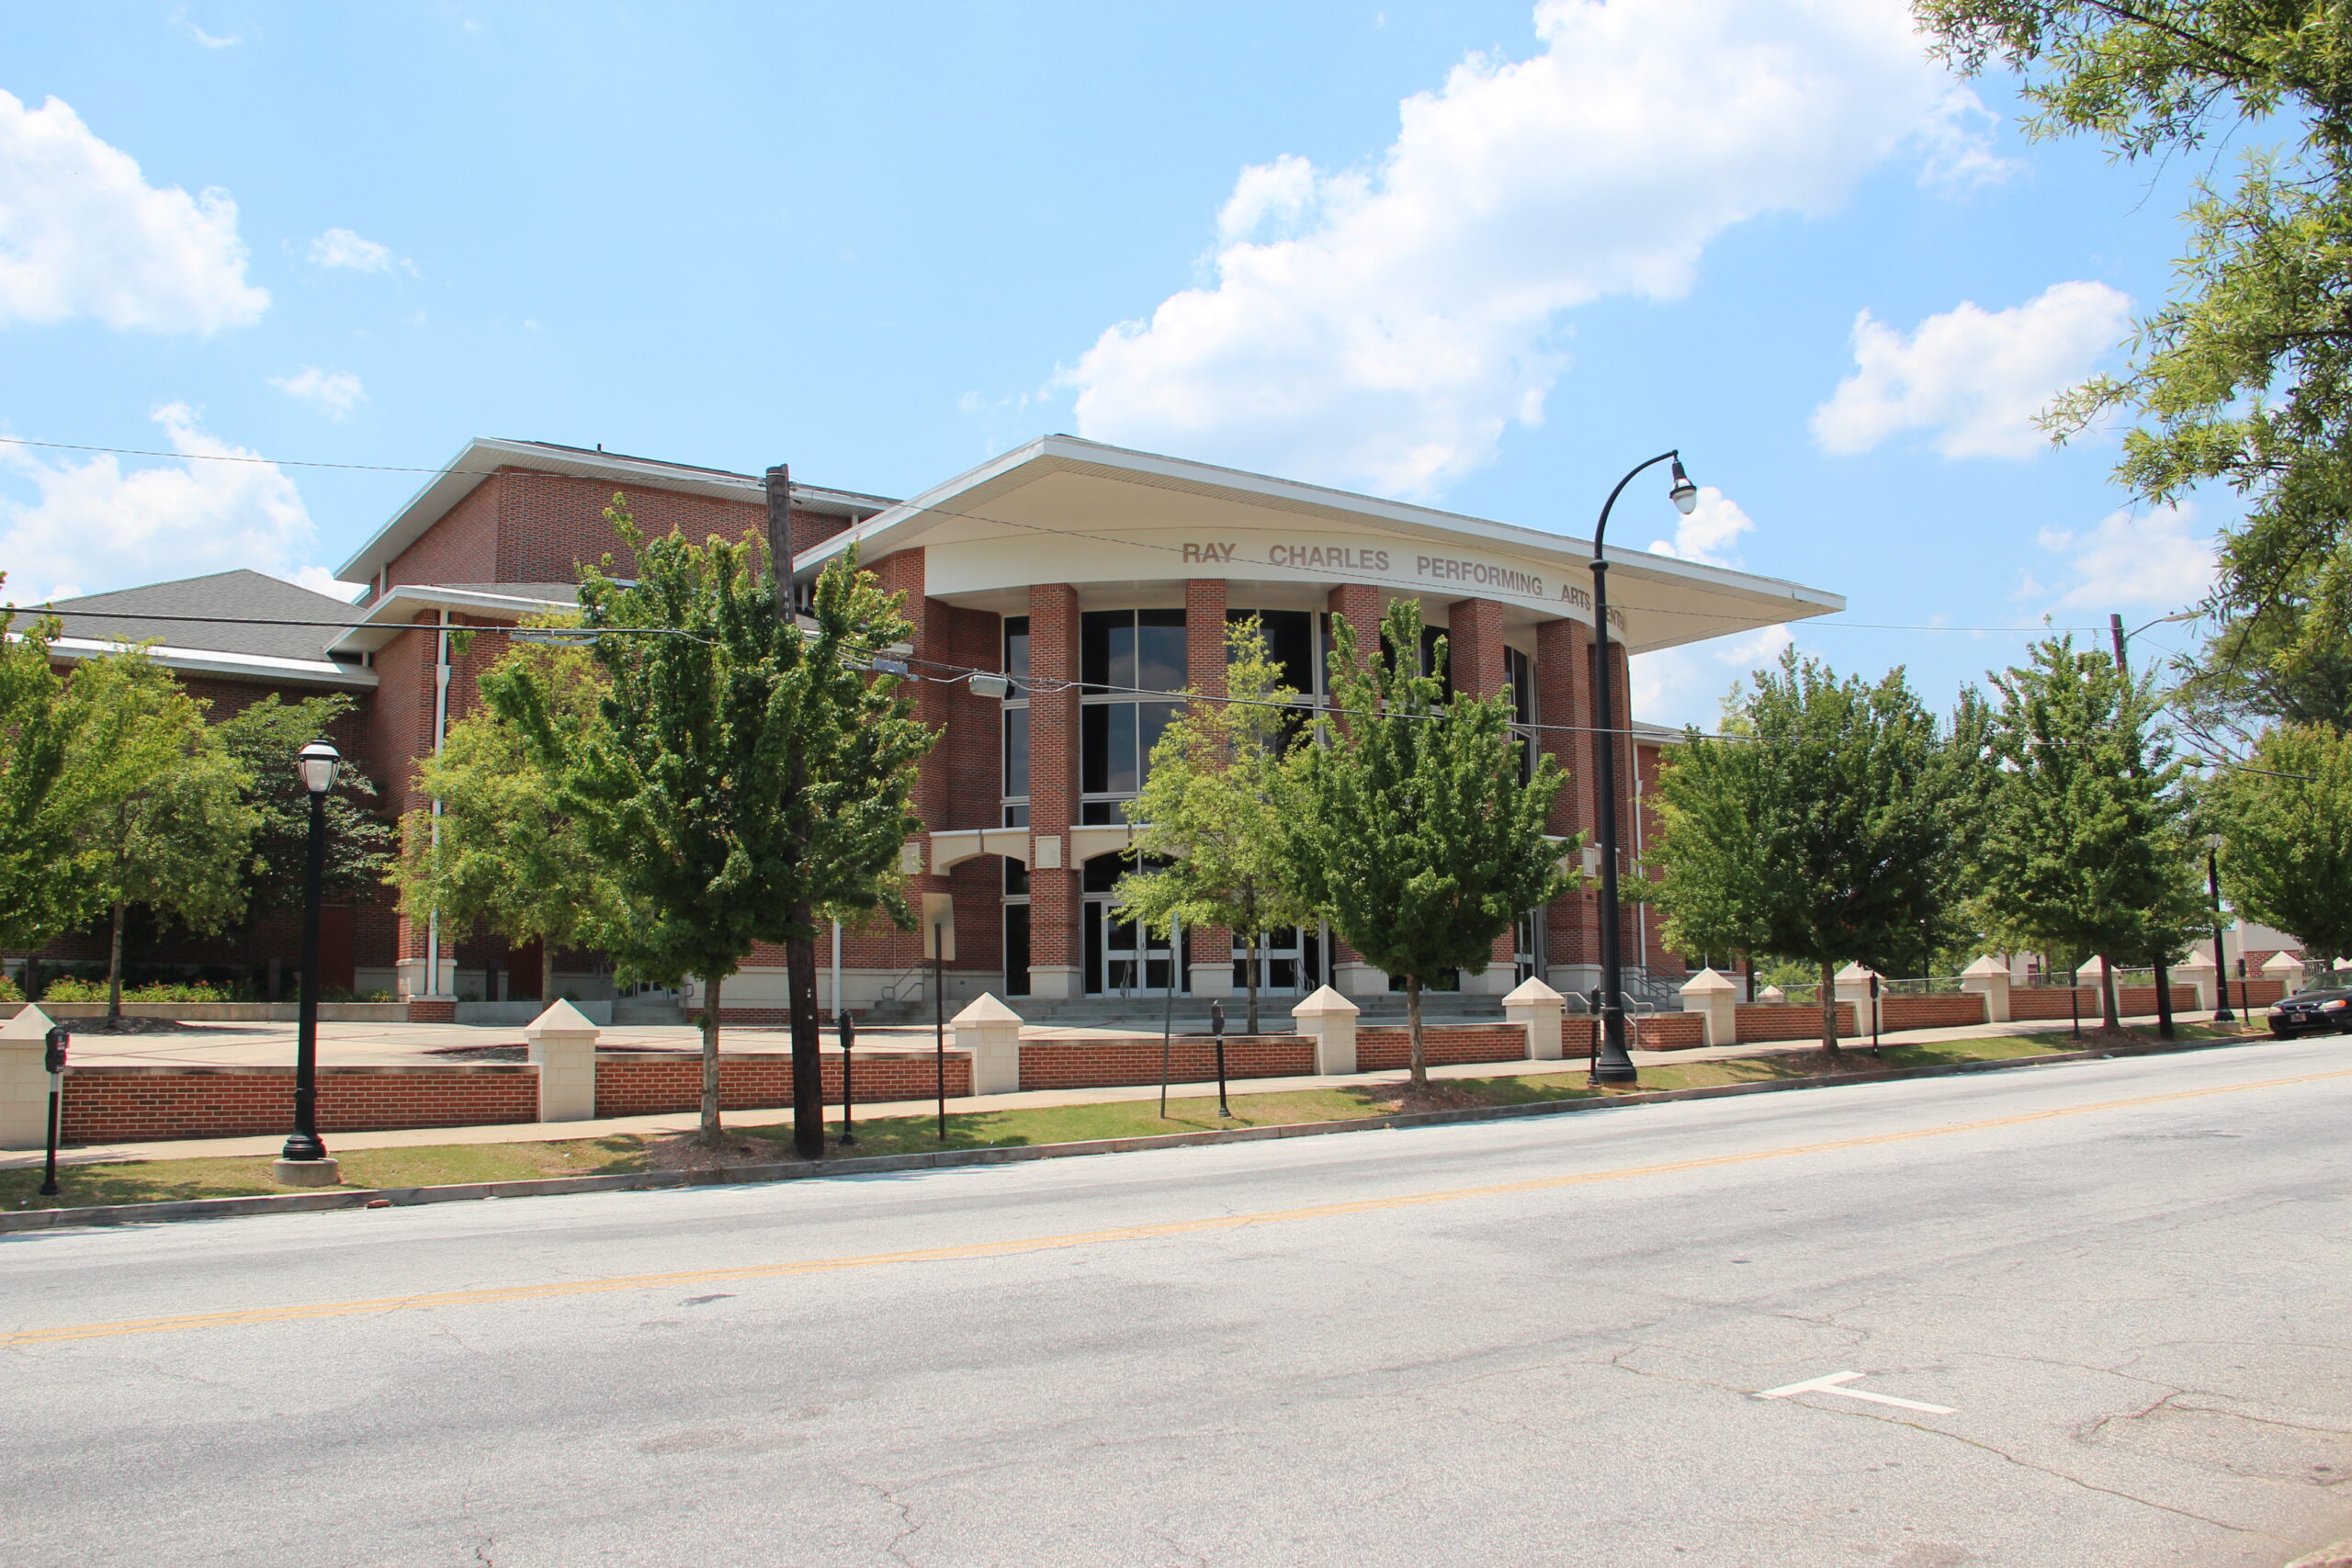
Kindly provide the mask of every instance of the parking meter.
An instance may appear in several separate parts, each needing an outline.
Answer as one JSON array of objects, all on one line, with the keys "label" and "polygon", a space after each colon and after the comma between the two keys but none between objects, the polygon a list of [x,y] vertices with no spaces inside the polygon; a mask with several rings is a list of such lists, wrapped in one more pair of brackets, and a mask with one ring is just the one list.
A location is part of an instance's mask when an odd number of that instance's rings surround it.
[{"label": "parking meter", "polygon": [[57,1154],[61,1133],[62,1107],[62,1076],[66,1065],[70,1034],[63,1026],[52,1026],[44,1036],[44,1069],[50,1076],[49,1111],[46,1128],[46,1153],[43,1182],[40,1190],[40,1195],[54,1196],[60,1190],[57,1177]]}]

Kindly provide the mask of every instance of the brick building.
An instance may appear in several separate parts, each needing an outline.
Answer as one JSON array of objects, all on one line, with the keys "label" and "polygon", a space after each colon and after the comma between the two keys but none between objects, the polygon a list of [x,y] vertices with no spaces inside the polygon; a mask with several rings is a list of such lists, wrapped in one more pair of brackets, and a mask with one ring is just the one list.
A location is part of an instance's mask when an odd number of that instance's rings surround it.
[{"label": "brick building", "polygon": [[[1553,831],[1589,834],[1593,821],[1589,544],[1552,533],[1050,435],[903,502],[795,483],[791,516],[797,575],[806,581],[848,547],[907,600],[921,716],[943,732],[917,791],[926,831],[903,850],[910,895],[947,894],[956,928],[950,1001],[989,990],[1011,997],[1227,995],[1238,988],[1242,959],[1228,931],[1190,931],[1170,945],[1116,919],[1109,897],[1131,836],[1120,806],[1140,789],[1153,740],[1178,710],[1175,691],[1221,689],[1224,625],[1243,613],[1259,615],[1293,685],[1320,699],[1331,623],[1342,616],[1369,640],[1386,600],[1410,593],[1451,643],[1451,681],[1465,693],[1512,690],[1525,733],[1567,769]],[[470,444],[340,570],[368,589],[356,605],[304,594],[322,626],[266,653],[236,628],[174,628],[159,655],[196,679],[251,690],[348,690],[362,705],[347,747],[400,809],[413,806],[415,761],[478,702],[474,680],[503,639],[481,637],[461,655],[447,634],[571,604],[578,564],[611,556],[624,577],[630,563],[601,514],[617,491],[648,530],[737,535],[765,528],[760,478],[537,443],[483,439]],[[1621,694],[1627,656],[1839,610],[1836,594],[1677,559],[1612,549],[1611,657]],[[352,979],[433,1001],[528,996],[538,959],[384,907],[353,917]],[[1465,990],[1502,992],[1531,973],[1566,991],[1589,989],[1598,973],[1597,899],[1581,891],[1527,917]],[[1268,991],[1385,991],[1389,980],[1316,928],[1269,934],[1260,959]],[[911,992],[922,960],[918,936],[872,928],[841,937],[841,995],[854,1008]],[[1620,743],[1625,852],[1635,853],[1664,731],[1643,726]],[[782,952],[761,951],[725,991],[730,1021],[780,1018],[786,997]],[[1627,960],[1679,970],[1639,910],[1624,915]],[[594,955],[571,955],[557,966],[564,990],[597,995]],[[976,694],[959,673],[1008,673],[1010,699]],[[211,578],[105,597],[201,596]],[[830,963],[820,998],[834,1003]]]}]

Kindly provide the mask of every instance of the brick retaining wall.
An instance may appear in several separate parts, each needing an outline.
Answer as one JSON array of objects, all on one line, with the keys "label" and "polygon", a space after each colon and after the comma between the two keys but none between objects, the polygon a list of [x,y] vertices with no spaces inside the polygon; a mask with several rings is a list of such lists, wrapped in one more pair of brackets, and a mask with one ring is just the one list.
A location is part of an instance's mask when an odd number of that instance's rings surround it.
[{"label": "brick retaining wall", "polygon": [[1962,1027],[1984,1024],[1987,1021],[1984,997],[1976,992],[1922,996],[1883,996],[1879,999],[1882,1029],[1888,1032],[1927,1028]]},{"label": "brick retaining wall", "polygon": [[[1821,1013],[1818,1004],[1739,1003],[1735,1010],[1736,1037],[1740,1043],[1820,1039]],[[1855,1010],[1850,1003],[1837,1004],[1838,1029],[1840,1040],[1852,1038],[1855,1033]]]},{"label": "brick retaining wall", "polygon": [[[295,1073],[291,1066],[75,1066],[65,1077],[63,1138],[75,1143],[260,1135],[290,1131]],[[319,1068],[318,1122],[322,1134],[534,1122],[537,1116],[537,1072],[534,1066],[469,1065],[422,1066],[329,1066]]]},{"label": "brick retaining wall", "polygon": [[[700,1105],[702,1069],[699,1053],[657,1055],[598,1054],[596,1115],[607,1117],[695,1111]],[[793,1104],[790,1053],[723,1053],[719,1061],[721,1110],[778,1109]],[[858,1052],[853,1075],[858,1103],[928,1099],[935,1092],[935,1063],[930,1054]],[[945,1060],[946,1092],[951,1098],[970,1094],[969,1055],[950,1050]],[[841,1102],[841,1057],[831,1053],[822,1060],[822,1092],[828,1105]]]},{"label": "brick retaining wall", "polygon": [[[1669,1012],[1628,1017],[1632,1032],[1629,1042],[1632,1048],[1657,1051],[1694,1048],[1704,1045],[1703,1016],[1696,1012]],[[1562,1024],[1563,1055],[1567,1058],[1588,1058],[1593,1050],[1596,1021],[1589,1014],[1565,1015]]]},{"label": "brick retaining wall", "polygon": [[[1021,1046],[1021,1086],[1027,1090],[1159,1083],[1161,1071],[1161,1040],[1155,1035],[1126,1037],[1075,1037],[1066,1040],[1025,1040]],[[1227,1076],[1233,1079],[1307,1076],[1314,1072],[1313,1044],[1306,1037],[1294,1034],[1227,1035],[1226,1041]],[[1180,1083],[1210,1082],[1216,1076],[1215,1048],[1210,1037],[1177,1036],[1170,1044],[1170,1080]]]},{"label": "brick retaining wall", "polygon": [[[2068,987],[2014,987],[2010,994],[2010,1011],[2012,1020],[2065,1020],[2073,1016]],[[2118,987],[2119,1013],[2127,1017],[2153,1015],[2156,1010],[2156,989],[2153,985],[2127,986]],[[2072,987],[2082,1017],[2088,1021],[2101,1017],[2100,987],[2087,985]],[[2171,987],[2174,1010],[2180,1013],[2196,1008],[2195,987],[2177,984]],[[2256,983],[2258,997],[2261,982]]]},{"label": "brick retaining wall", "polygon": [[[1487,1063],[1525,1059],[1527,1054],[1525,1030],[1512,1024],[1424,1026],[1425,1058],[1429,1065]],[[1359,1027],[1356,1033],[1357,1066],[1361,1072],[1406,1067],[1409,1063],[1409,1030],[1404,1026]]]}]

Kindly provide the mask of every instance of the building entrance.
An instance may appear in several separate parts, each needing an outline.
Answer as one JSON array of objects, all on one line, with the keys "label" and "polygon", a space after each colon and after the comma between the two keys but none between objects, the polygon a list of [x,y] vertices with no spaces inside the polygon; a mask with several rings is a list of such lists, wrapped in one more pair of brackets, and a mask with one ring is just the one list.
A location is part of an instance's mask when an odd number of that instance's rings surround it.
[{"label": "building entrance", "polygon": [[[1262,994],[1306,995],[1327,982],[1324,963],[1325,943],[1317,927],[1285,927],[1261,933],[1258,946],[1259,988]],[[1233,948],[1233,989],[1238,995],[1249,988],[1249,951],[1246,942],[1237,936]]]},{"label": "building entrance", "polygon": [[1181,927],[1173,942],[1133,920],[1120,919],[1110,897],[1088,897],[1083,902],[1084,977],[1087,995],[1113,997],[1163,997],[1183,988],[1183,976],[1177,961],[1183,945]]}]

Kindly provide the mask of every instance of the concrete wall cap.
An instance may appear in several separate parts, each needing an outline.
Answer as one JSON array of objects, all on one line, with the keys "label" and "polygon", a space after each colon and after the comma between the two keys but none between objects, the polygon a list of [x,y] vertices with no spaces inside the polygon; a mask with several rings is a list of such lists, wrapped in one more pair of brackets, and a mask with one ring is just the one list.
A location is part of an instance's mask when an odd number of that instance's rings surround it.
[{"label": "concrete wall cap", "polygon": [[1837,973],[1835,978],[1841,982],[1866,980],[1875,972],[1857,963],[1849,963]]},{"label": "concrete wall cap", "polygon": [[2211,959],[2200,953],[2192,951],[2187,958],[2172,965],[2174,973],[2213,971],[2216,967]]},{"label": "concrete wall cap", "polygon": [[[2288,970],[2301,971],[2305,966],[2301,960],[2282,951],[2275,953],[2260,966],[2266,972],[2275,972]],[[28,1013],[33,1010],[28,1009]]]},{"label": "concrete wall cap", "polygon": [[1986,953],[1972,963],[1961,972],[1963,978],[2010,977],[2011,972],[2008,966],[1992,955]]},{"label": "concrete wall cap", "polygon": [[2107,962],[2103,956],[2095,955],[2075,970],[2076,978],[2097,981],[2103,977],[2107,969]]},{"label": "concrete wall cap", "polygon": [[1558,1003],[1564,1000],[1562,994],[1538,977],[1530,976],[1502,998],[1505,1007],[1514,1003]]},{"label": "concrete wall cap", "polygon": [[1718,994],[1736,994],[1739,988],[1736,984],[1710,966],[1703,969],[1679,987],[1679,993],[1686,996]]},{"label": "concrete wall cap", "polygon": [[1010,1024],[1018,1025],[1023,1022],[1021,1017],[992,993],[985,992],[948,1021],[955,1025]]},{"label": "concrete wall cap", "polygon": [[1782,1002],[1787,995],[1782,988],[1774,985],[1767,985],[1758,995],[1758,999],[1762,1002],[1772,1003]]},{"label": "concrete wall cap", "polygon": [[1351,1017],[1360,1015],[1362,1009],[1327,985],[1319,987],[1292,1009],[1293,1017],[1347,1016]]},{"label": "concrete wall cap", "polygon": [[568,1000],[559,999],[544,1010],[525,1031],[526,1039],[535,1039],[547,1034],[583,1034],[594,1036],[599,1032],[597,1026]]},{"label": "concrete wall cap", "polygon": [[26,1004],[14,1018],[0,1025],[0,1040],[42,1040],[55,1021],[37,1005]]}]

